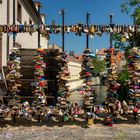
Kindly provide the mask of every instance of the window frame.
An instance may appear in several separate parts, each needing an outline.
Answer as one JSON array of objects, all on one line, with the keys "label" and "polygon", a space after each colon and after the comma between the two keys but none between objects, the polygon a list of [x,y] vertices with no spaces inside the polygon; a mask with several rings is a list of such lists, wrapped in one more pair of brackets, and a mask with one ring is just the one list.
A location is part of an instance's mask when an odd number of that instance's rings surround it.
[{"label": "window frame", "polygon": [[[20,23],[22,23],[22,7],[20,3],[19,2],[18,0],[17,2],[17,21]],[[19,11],[18,7],[19,8],[20,5],[20,12]],[[18,14],[20,13],[20,15]]]},{"label": "window frame", "polygon": [[29,25],[32,25],[33,22],[29,16]]}]

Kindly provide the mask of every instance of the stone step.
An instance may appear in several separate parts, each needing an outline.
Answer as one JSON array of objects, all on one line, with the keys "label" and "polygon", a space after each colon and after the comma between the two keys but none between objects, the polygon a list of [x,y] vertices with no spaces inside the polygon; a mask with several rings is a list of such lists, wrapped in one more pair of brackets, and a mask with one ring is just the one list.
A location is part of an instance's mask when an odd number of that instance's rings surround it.
[{"label": "stone step", "polygon": [[31,83],[35,81],[34,79],[21,79],[22,90],[23,89],[27,88],[25,89],[31,89]]},{"label": "stone step", "polygon": [[21,79],[34,79],[34,74],[33,76],[34,71],[34,67],[32,66],[21,66],[21,70],[20,71],[23,76]]},{"label": "stone step", "polygon": [[[22,49],[20,50],[21,54],[21,61],[20,65],[21,67],[20,71],[23,76],[22,78],[21,76],[21,85],[22,85],[20,89],[21,90],[20,95],[21,96],[33,96],[32,91],[31,82],[34,82],[34,74],[33,76],[34,70],[34,62],[33,60],[35,56],[34,57],[35,49]],[[7,67],[4,67],[4,70],[6,74],[7,72]]]},{"label": "stone step", "polygon": [[33,79],[22,79],[21,82],[25,82],[30,83],[36,81]]},{"label": "stone step", "polygon": [[21,49],[20,52],[21,56],[33,56],[35,52],[35,49]]},{"label": "stone step", "polygon": [[22,79],[34,79],[34,75],[30,73],[25,73],[24,72],[23,77],[20,78]]},{"label": "stone step", "polygon": [[[33,74],[34,72],[34,66],[21,66],[20,72],[23,74],[24,74],[28,72],[30,72],[30,74]],[[26,79],[26,78],[25,77],[25,79]]]},{"label": "stone step", "polygon": [[20,65],[23,66],[34,66],[34,62],[29,60],[23,60],[25,61],[21,61]]},{"label": "stone step", "polygon": [[21,59],[21,63],[23,61],[27,61],[28,60],[29,61],[33,61],[35,56],[31,56],[33,55],[29,56],[22,56]]},{"label": "stone step", "polygon": [[21,88],[21,92],[25,90],[28,91],[32,91],[31,88],[31,86],[22,86]]},{"label": "stone step", "polygon": [[32,90],[30,89],[31,90],[27,89],[22,89],[20,95],[21,96],[33,96]]}]

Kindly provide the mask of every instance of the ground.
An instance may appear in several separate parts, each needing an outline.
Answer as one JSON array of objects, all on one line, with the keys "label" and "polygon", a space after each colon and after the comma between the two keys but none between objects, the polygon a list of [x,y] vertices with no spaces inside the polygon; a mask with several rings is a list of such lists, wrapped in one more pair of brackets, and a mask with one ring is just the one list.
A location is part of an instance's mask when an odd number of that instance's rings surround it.
[{"label": "ground", "polygon": [[38,126],[39,127],[34,126],[30,127],[26,127],[20,126],[20,127],[4,128],[0,133],[0,140],[43,140],[138,140],[140,139],[140,135],[139,130],[140,132],[140,127],[137,125],[115,125],[112,127],[108,127],[100,125],[93,125],[88,128],[84,128],[77,126],[67,126],[67,125],[62,127],[54,126],[56,127]]},{"label": "ground", "polygon": [[[29,121],[31,120],[23,119],[17,119],[17,120],[16,124],[11,121],[11,119],[5,119],[7,120],[0,119],[0,140],[140,140],[140,125],[136,124],[134,120],[132,115],[124,115],[119,118],[117,124],[114,124],[113,127],[105,126],[102,125],[102,122],[103,118],[101,117],[95,120],[94,124],[90,126],[88,126],[86,121],[85,120],[81,118],[76,121],[61,122],[54,122],[50,121],[46,123],[45,119],[44,121],[43,119],[41,123],[39,123],[35,120]],[[79,103],[83,100],[81,95],[76,93],[71,96],[71,100]],[[99,98],[99,99],[103,98],[104,100],[104,92],[101,93],[103,93]]]},{"label": "ground", "polygon": [[17,123],[15,124],[10,120],[0,120],[1,127],[0,132],[0,140],[139,140],[140,138],[140,125],[136,124],[135,123],[132,116],[130,116],[129,121],[125,119],[123,120],[119,120],[118,124],[114,124],[113,127],[105,126],[102,125],[101,120],[96,120],[94,124],[89,126],[87,125],[86,121],[80,120],[73,122],[74,121],[64,122],[66,123],[58,122],[51,122],[47,123],[44,121],[38,124],[35,120],[31,122],[31,121],[23,119],[24,120],[18,120],[17,118]]}]

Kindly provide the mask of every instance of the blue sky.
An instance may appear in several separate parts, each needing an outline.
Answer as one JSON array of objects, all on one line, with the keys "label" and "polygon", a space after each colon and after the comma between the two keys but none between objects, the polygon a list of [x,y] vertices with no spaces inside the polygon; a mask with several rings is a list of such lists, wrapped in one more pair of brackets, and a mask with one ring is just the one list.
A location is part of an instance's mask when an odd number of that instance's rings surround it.
[{"label": "blue sky", "polygon": [[[63,8],[65,11],[65,24],[69,25],[72,24],[82,23],[85,24],[86,22],[86,12],[90,13],[90,24],[101,24],[99,25],[105,24],[109,24],[109,15],[110,13],[114,13],[113,18],[113,23],[118,24],[132,24],[132,19],[129,15],[123,14],[121,13],[120,4],[125,1],[123,0],[38,0],[42,3],[43,7],[41,8],[41,12],[45,14],[46,14],[46,24],[51,24],[53,19],[54,21],[55,19],[56,24],[61,24],[62,18],[59,14],[59,11]],[[82,33],[82,36],[76,36],[75,34],[71,33],[69,34],[65,34],[65,50],[68,52],[72,50],[74,50],[76,54],[82,53],[84,49],[86,46],[86,35]],[[109,37],[107,34],[103,34],[103,36],[102,37],[96,36],[92,39],[89,39],[89,47],[94,51],[95,49],[108,48],[109,46]],[[52,33],[50,36],[49,44],[56,44],[60,47],[62,43],[61,34],[53,35]]]}]

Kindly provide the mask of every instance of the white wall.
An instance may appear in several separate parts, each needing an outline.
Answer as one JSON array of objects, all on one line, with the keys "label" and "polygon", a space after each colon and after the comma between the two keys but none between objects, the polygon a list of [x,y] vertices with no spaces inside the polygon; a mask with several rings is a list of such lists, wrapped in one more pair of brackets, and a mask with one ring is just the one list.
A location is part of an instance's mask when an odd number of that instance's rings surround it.
[{"label": "white wall", "polygon": [[79,79],[80,75],[79,74],[81,71],[81,64],[74,62],[70,61],[68,64],[68,65],[70,72],[71,79],[69,80],[72,80]]},{"label": "white wall", "polygon": [[[37,48],[38,46],[38,38],[37,40],[38,36],[38,33],[36,32],[32,34],[32,35],[28,33],[21,33],[17,34],[16,41],[17,42],[22,45],[22,48],[29,48],[27,49],[31,48],[29,49],[33,48]],[[30,16],[30,15],[22,5],[22,4],[21,2],[22,10],[22,23],[23,25],[26,21],[27,24],[29,24],[29,18],[31,19],[34,24],[34,21],[33,20]],[[14,9],[17,9],[17,0],[16,3],[16,8]],[[17,21],[16,19],[16,23],[19,24],[21,24]],[[17,10],[16,12],[16,18],[17,16]],[[20,2],[22,0],[18,1]]]},{"label": "white wall", "polygon": [[[68,85],[70,86],[70,90],[74,89],[78,87],[82,87],[83,81],[83,79],[80,79],[80,74],[79,74],[81,71],[81,64],[79,63],[74,62],[70,61],[68,64],[68,67],[70,71],[70,75],[71,79],[70,77]],[[95,77],[91,78],[93,79],[93,84],[95,85],[99,85],[100,84],[100,80],[99,77]],[[71,81],[74,80],[76,81]]]},{"label": "white wall", "polygon": [[[38,33],[36,32],[31,35],[28,33],[18,33],[16,37],[16,42],[20,44],[23,47],[21,48],[36,49],[38,46]],[[1,5],[0,3],[0,24],[7,24],[7,0],[3,0],[2,3]],[[2,56],[3,54],[2,65],[5,66],[6,66],[7,62],[7,34],[4,34],[3,32],[2,49]],[[22,9],[22,23],[23,25],[26,20],[27,24],[29,24],[29,16],[32,21],[34,24],[34,22],[31,16],[30,16],[31,14],[23,7],[22,3],[21,2]],[[11,0],[9,0],[10,4],[10,24],[13,24],[13,1]],[[42,37],[42,34],[41,36],[41,45],[43,48],[47,48],[46,47],[48,43],[47,42],[47,38]],[[9,45],[10,49],[11,50],[13,46],[13,36],[12,34],[8,36],[10,36],[9,42],[10,46]],[[15,7],[16,15],[16,24],[20,24],[19,23],[17,20],[17,0],[16,1]],[[19,0],[20,3],[22,0]]]},{"label": "white wall", "polygon": [[[74,89],[82,85],[83,81],[84,80],[80,79],[80,74],[79,74],[81,71],[81,64],[79,63],[74,62],[70,61],[68,64],[68,67],[70,71],[70,75],[71,79],[70,77],[68,85],[70,86],[70,90]],[[74,80],[76,81],[71,81]]]},{"label": "white wall", "polygon": [[40,44],[42,48],[47,49],[48,47],[48,42],[47,37],[42,37],[44,36],[40,35]]},{"label": "white wall", "polygon": [[[0,3],[0,24],[2,25],[7,23],[7,15],[6,17],[7,13],[7,0],[3,0],[2,3],[1,5]],[[6,42],[6,36],[8,36],[4,33],[2,33],[2,65],[6,65],[6,57],[4,56],[7,56],[7,50],[6,47],[7,49]]]},{"label": "white wall", "polygon": [[[7,5],[7,0],[2,1],[2,4],[0,3],[0,24],[5,24],[6,23],[6,15],[5,14],[7,14],[6,5]],[[4,14],[4,13],[6,13]]]},{"label": "white wall", "polygon": [[97,55],[97,58],[100,60],[104,60],[106,56],[102,55]]},{"label": "white wall", "polygon": [[82,87],[83,83],[83,79],[80,79],[72,82],[70,82],[67,84],[71,87],[68,89],[72,90],[75,89],[79,87]]}]

